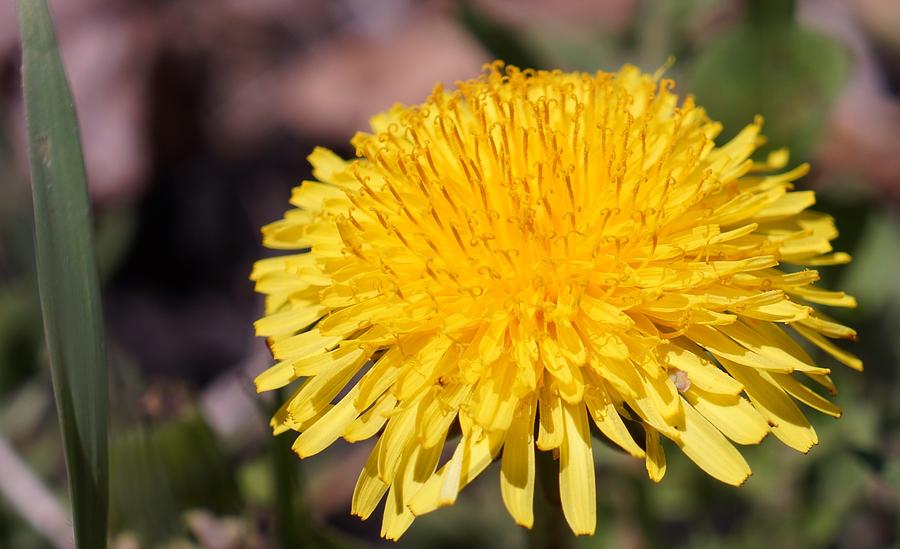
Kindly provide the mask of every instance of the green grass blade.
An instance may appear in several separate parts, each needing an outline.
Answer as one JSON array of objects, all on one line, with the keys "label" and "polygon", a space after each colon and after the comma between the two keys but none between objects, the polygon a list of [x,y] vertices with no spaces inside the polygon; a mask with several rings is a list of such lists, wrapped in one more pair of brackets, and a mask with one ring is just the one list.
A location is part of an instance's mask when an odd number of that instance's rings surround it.
[{"label": "green grass blade", "polygon": [[108,498],[107,410],[108,401],[107,367],[98,276],[92,240],[90,207],[82,152],[72,98],[64,73],[46,0],[18,0],[23,58],[23,83],[31,165],[38,281],[54,389],[64,443],[77,547],[85,549],[106,547]]}]

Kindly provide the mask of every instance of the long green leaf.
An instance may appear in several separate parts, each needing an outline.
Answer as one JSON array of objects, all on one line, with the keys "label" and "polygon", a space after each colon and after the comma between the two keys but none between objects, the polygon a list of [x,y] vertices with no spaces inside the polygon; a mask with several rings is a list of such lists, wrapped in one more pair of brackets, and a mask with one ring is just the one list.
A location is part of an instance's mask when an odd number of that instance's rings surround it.
[{"label": "long green leaf", "polygon": [[91,216],[83,158],[72,98],[59,55],[52,21],[46,0],[18,0],[23,59],[23,83],[28,131],[34,207],[37,268],[47,347],[65,451],[77,547],[84,549],[105,548],[107,541],[108,479],[107,423],[107,365],[97,268],[92,241]]}]

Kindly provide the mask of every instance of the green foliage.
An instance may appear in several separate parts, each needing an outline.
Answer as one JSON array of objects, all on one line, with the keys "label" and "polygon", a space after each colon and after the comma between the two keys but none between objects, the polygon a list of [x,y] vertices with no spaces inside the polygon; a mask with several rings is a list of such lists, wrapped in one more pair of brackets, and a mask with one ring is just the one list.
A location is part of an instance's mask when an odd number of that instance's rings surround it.
[{"label": "green foliage", "polygon": [[764,131],[771,148],[762,148],[763,152],[772,148],[789,147],[795,160],[807,160],[816,146],[826,119],[822,114],[827,111],[848,75],[848,54],[830,38],[796,25],[788,1],[766,1],[751,3],[750,15],[745,22],[724,33],[700,52],[693,70],[692,89],[697,95],[698,103],[704,106],[712,118],[723,123],[725,129],[720,138],[726,140],[735,135],[757,115],[762,115],[766,122]]},{"label": "green foliage", "polygon": [[33,374],[31,368],[37,361],[40,319],[35,317],[30,293],[15,285],[7,288],[0,286],[0,394],[4,394]]},{"label": "green foliage", "polygon": [[111,520],[114,531],[134,531],[137,538],[148,545],[155,545],[180,533],[176,501],[163,461],[150,436],[139,428],[110,437],[110,448]]},{"label": "green foliage", "polygon": [[91,219],[84,164],[72,99],[60,59],[50,14],[45,0],[19,0],[19,22],[22,36],[23,80],[34,202],[37,269],[46,339],[68,470],[77,547],[92,549],[106,547],[108,495],[107,460],[107,367],[99,287],[91,233]]},{"label": "green foliage", "polygon": [[496,59],[501,59],[507,63],[523,68],[540,68],[534,56],[516,33],[477,10],[475,10],[468,0],[460,2],[460,19],[465,27],[491,54]]},{"label": "green foliage", "polygon": [[130,427],[110,438],[111,499],[113,506],[112,520],[116,530],[132,531],[140,541],[149,546],[155,546],[183,533],[180,515],[189,509],[202,508],[221,515],[238,512],[242,504],[234,477],[234,472],[220,443],[201,417],[193,411],[159,425]]}]

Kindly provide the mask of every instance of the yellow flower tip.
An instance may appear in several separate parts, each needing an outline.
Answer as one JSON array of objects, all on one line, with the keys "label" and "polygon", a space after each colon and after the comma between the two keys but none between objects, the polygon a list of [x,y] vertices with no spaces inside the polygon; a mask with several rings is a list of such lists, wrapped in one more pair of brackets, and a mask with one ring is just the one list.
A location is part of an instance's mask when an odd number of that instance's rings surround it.
[{"label": "yellow flower tip", "polygon": [[292,451],[301,459],[305,459],[311,456],[312,454],[307,452],[303,449],[302,448],[298,448],[295,443],[295,445],[292,445]]},{"label": "yellow flower tip", "polygon": [[762,443],[767,437],[770,431],[767,429],[761,431],[755,436],[748,438],[745,443],[743,440],[741,444],[752,445],[758,445]]},{"label": "yellow flower tip", "polygon": [[811,443],[807,448],[803,449],[799,451],[804,454],[808,454],[812,449],[813,447],[818,446],[818,441]]},{"label": "yellow flower tip", "polygon": [[[296,384],[296,389],[272,420],[273,432],[298,431],[293,450],[302,458],[322,451],[336,440],[378,439],[354,491],[352,513],[366,519],[386,496],[382,536],[398,539],[415,517],[454,503],[460,491],[499,458],[502,501],[517,524],[531,528],[536,450],[552,451],[559,468],[560,501],[573,533],[589,535],[595,531],[597,506],[590,421],[608,440],[645,463],[650,480],[661,482],[667,468],[661,438],[667,438],[709,475],[729,485],[743,485],[752,471],[735,445],[758,444],[770,432],[789,447],[805,453],[819,441],[798,403],[836,417],[841,410],[805,384],[807,379],[833,393],[833,383],[792,336],[800,336],[849,368],[863,369],[860,360],[831,341],[856,338],[856,332],[819,313],[822,307],[856,307],[854,298],[816,286],[819,273],[782,265],[816,268],[848,262],[849,255],[831,250],[837,231],[833,218],[811,210],[814,192],[792,190],[809,166],[785,170],[789,156],[784,148],[755,163],[751,157],[763,141],[759,116],[727,144],[714,143],[722,128],[690,96],[679,103],[671,80],[627,66],[616,72],[576,73],[522,69],[498,61],[487,65],[483,75],[448,88],[438,84],[422,105],[396,106],[371,118],[372,131],[353,136],[356,158],[347,160],[319,146],[309,156],[316,181],[304,181],[291,195],[292,210],[263,230],[265,246],[293,252],[257,262],[250,277],[266,299],[266,315],[253,325],[278,362],[254,380],[258,392]],[[625,422],[641,424],[646,436],[640,445]],[[441,464],[445,444],[453,446],[453,458]]]},{"label": "yellow flower tip", "polygon": [[788,148],[780,148],[769,153],[766,162],[767,167],[771,169],[782,169],[789,163],[790,155]]},{"label": "yellow flower tip", "polygon": [[572,530],[575,536],[593,536],[596,530],[596,526],[593,527],[577,528],[573,528]]},{"label": "yellow flower tip", "polygon": [[657,80],[661,79],[664,74],[673,67],[676,61],[676,57],[673,55],[669,55],[666,60],[665,63],[654,72],[653,77],[656,81]]},{"label": "yellow flower tip", "polygon": [[523,519],[519,517],[513,515],[512,518],[516,525],[523,527],[529,530],[533,529],[534,523],[533,515],[530,519]]}]

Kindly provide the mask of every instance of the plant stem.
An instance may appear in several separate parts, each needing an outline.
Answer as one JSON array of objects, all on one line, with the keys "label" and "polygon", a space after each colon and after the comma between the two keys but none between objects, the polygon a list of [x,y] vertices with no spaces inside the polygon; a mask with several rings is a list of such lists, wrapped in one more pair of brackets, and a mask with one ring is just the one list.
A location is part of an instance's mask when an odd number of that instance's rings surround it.
[{"label": "plant stem", "polygon": [[[296,547],[307,546],[311,539],[307,523],[307,514],[301,508],[304,483],[297,458],[291,449],[292,437],[285,435],[273,437],[270,449],[271,454],[275,501],[275,514],[277,538],[283,547]],[[276,401],[280,402],[286,396],[283,390],[278,390]]]},{"label": "plant stem", "polygon": [[563,515],[559,493],[558,472],[558,462],[554,460],[552,452],[536,451],[536,466],[537,482],[540,486],[535,498],[535,523],[530,535],[528,547],[532,549],[572,549],[576,546],[575,537],[569,528]]}]

